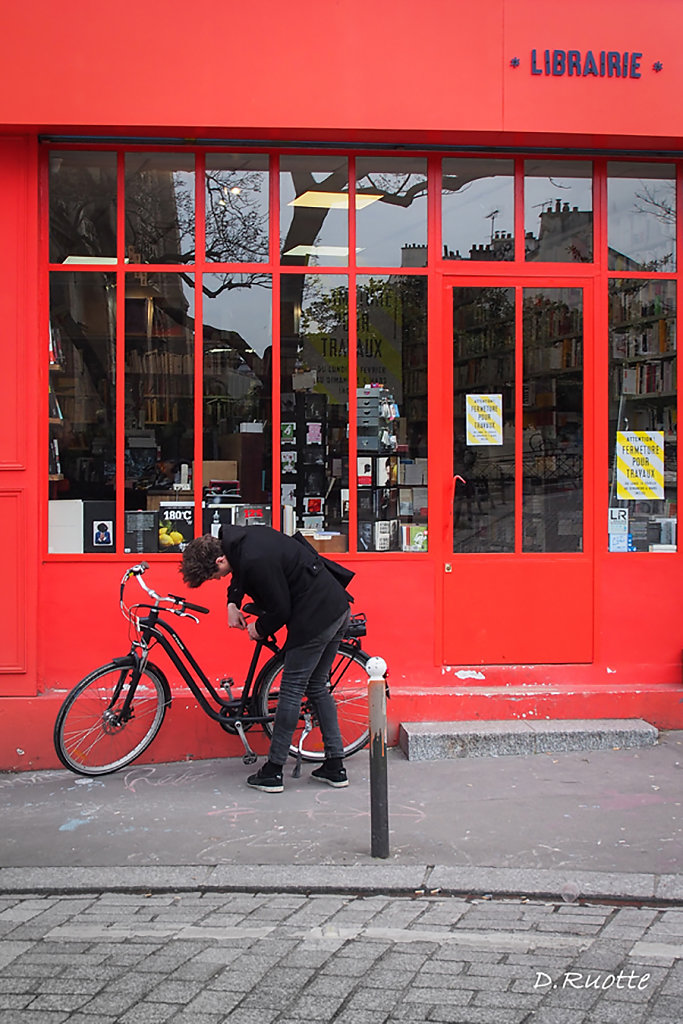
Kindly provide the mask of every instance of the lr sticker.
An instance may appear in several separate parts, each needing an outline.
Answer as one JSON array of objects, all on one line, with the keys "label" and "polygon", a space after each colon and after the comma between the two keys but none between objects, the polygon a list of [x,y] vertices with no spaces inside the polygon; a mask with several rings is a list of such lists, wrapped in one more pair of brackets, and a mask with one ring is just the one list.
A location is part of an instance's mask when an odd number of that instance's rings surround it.
[{"label": "lr sticker", "polygon": [[628,520],[629,516],[628,510],[624,508],[614,507],[609,507],[608,529],[609,551],[626,551],[630,550],[628,532],[629,524]]},{"label": "lr sticker", "polygon": [[654,499],[664,499],[664,435],[662,431],[618,431],[616,450],[617,498],[625,500]]},{"label": "lr sticker", "polygon": [[502,394],[467,394],[466,399],[466,442],[467,446],[486,445],[503,445],[502,414]]}]

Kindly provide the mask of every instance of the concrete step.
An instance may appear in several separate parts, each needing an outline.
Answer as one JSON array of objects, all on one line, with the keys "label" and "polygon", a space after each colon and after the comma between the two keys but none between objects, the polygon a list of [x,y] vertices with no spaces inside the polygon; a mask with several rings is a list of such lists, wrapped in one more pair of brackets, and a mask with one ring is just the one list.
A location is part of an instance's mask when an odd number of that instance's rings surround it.
[{"label": "concrete step", "polygon": [[465,757],[502,756],[585,750],[594,750],[655,745],[658,738],[658,729],[642,719],[577,719],[569,720],[531,721],[527,720],[426,722],[406,722],[399,725],[399,745],[409,760],[430,760]]}]

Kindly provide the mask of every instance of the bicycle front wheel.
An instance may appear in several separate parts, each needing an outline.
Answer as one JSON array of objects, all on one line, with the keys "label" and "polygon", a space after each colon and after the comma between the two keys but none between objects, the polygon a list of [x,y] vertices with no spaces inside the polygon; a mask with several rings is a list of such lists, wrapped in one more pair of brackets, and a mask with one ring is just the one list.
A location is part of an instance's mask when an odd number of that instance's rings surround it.
[{"label": "bicycle front wheel", "polygon": [[[369,657],[364,651],[347,642],[342,642],[331,671],[330,688],[335,699],[345,758],[365,747],[369,739],[368,714],[368,675],[365,667]],[[274,715],[278,700],[284,660],[279,654],[264,667],[259,685],[257,699],[260,716]],[[325,758],[323,739],[314,712],[308,701],[304,699],[301,718],[293,737],[289,752],[294,756],[298,755],[299,743],[304,727],[303,713],[311,713],[313,729],[305,736],[302,745],[302,759],[309,761],[321,761]],[[273,721],[264,723],[264,729],[270,737],[273,732]]]},{"label": "bicycle front wheel", "polygon": [[96,669],[81,681],[67,697],[59,711],[54,728],[54,744],[59,759],[68,768],[79,774],[97,776],[113,772],[129,764],[149,746],[162,724],[166,709],[171,700],[170,690],[164,677],[154,666],[148,665],[140,676],[128,714],[124,713],[123,706],[132,681],[134,664],[132,659],[123,658]]}]

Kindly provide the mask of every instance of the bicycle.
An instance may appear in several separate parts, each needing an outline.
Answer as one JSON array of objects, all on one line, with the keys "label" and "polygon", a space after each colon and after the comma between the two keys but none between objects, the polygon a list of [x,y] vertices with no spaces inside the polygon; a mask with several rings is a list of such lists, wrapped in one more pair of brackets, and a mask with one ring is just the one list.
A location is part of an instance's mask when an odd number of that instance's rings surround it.
[{"label": "bicycle", "polygon": [[[150,566],[143,562],[128,568],[121,579],[119,601],[122,613],[129,620],[130,652],[92,671],[72,689],[59,709],[54,728],[54,745],[61,763],[78,774],[97,777],[119,770],[139,757],[149,746],[160,729],[173,696],[165,673],[149,659],[150,651],[157,646],[163,649],[204,712],[227,732],[239,736],[244,748],[243,763],[252,765],[257,759],[245,734],[254,725],[260,725],[271,738],[285,654],[273,636],[257,640],[240,694],[232,695],[237,686],[230,676],[214,686],[166,616],[173,615],[200,623],[195,614],[207,614],[210,610],[173,594],[159,595],[141,578]],[[369,740],[367,654],[361,647],[361,637],[366,635],[366,618],[362,613],[352,616],[331,673],[329,686],[336,699],[345,758],[363,748]],[[302,761],[324,761],[324,749],[313,709],[304,698],[300,720],[289,750],[297,759],[294,775],[298,775]],[[134,578],[151,600],[126,605],[124,599],[127,582]],[[272,655],[256,673],[264,650]],[[259,614],[252,604],[242,609],[248,614]]]}]

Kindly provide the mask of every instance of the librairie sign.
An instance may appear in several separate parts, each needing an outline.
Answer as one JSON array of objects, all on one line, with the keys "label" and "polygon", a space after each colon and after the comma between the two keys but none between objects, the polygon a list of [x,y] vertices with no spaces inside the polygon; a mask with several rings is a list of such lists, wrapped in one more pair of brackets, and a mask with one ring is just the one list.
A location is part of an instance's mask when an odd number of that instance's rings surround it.
[{"label": "librairie sign", "polygon": [[[642,53],[626,51],[546,49],[542,50],[532,49],[530,58],[531,74],[535,76],[617,78],[641,79],[641,67]],[[659,70],[658,65],[653,65],[654,70]]]}]

